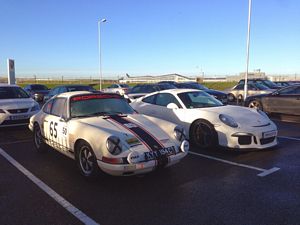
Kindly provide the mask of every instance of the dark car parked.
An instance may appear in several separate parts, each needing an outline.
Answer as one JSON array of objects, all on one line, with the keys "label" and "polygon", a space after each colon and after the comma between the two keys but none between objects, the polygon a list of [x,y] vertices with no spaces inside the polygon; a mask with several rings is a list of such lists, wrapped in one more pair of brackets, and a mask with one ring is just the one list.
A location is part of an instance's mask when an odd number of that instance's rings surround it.
[{"label": "dark car parked", "polygon": [[143,96],[150,93],[163,90],[172,89],[176,89],[176,87],[170,84],[166,83],[159,83],[157,84],[143,84],[134,86],[127,94],[127,97],[131,99],[135,99]]},{"label": "dark car parked", "polygon": [[[256,78],[252,79],[249,79],[247,80],[248,84],[261,84],[271,89],[280,89],[281,87],[277,85],[273,82],[269,80],[265,79]],[[238,84],[244,84],[245,82],[245,80],[243,79],[241,79]]]},{"label": "dark car parked", "polygon": [[66,92],[79,91],[96,91],[93,87],[86,85],[61,85],[63,86],[58,86],[54,88],[44,97],[44,101],[46,101],[50,99],[52,97],[58,94]]},{"label": "dark car parked", "polygon": [[176,83],[176,87],[179,88],[194,89],[201,90],[211,95],[220,101],[224,104],[226,104],[228,103],[227,94],[223,92],[211,89],[208,88],[196,82],[185,82],[181,83]]},{"label": "dark car parked", "polygon": [[44,85],[38,84],[28,84],[30,85],[26,85],[23,89],[34,99],[38,102],[42,102],[44,100],[44,96],[48,94],[50,90],[49,88]]},{"label": "dark car parked", "polygon": [[276,113],[294,115],[299,115],[300,117],[300,85],[294,85],[292,86],[284,87],[284,88],[274,91],[273,93],[267,94],[256,95],[247,97],[245,101],[245,106],[252,108],[256,108],[264,111],[267,113]]}]

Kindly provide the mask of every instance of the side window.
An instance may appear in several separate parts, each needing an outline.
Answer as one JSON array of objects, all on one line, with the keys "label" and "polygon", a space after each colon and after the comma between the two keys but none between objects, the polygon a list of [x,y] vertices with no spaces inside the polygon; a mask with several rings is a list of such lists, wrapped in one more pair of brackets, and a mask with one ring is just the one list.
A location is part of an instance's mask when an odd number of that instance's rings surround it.
[{"label": "side window", "polygon": [[257,88],[252,84],[248,84],[248,89],[251,90],[257,90]]},{"label": "side window", "polygon": [[62,118],[67,119],[68,117],[68,111],[67,104],[67,100],[66,100],[63,107]]},{"label": "side window", "polygon": [[115,84],[111,85],[111,88],[117,88],[119,87]]},{"label": "side window", "polygon": [[236,90],[243,90],[244,88],[244,84],[240,84],[236,86],[235,89]]},{"label": "side window", "polygon": [[50,114],[52,108],[53,102],[53,100],[52,100],[48,102],[44,105],[43,109],[43,113],[44,112],[48,114]]},{"label": "side window", "polygon": [[157,95],[151,95],[151,96],[145,98],[141,101],[151,104],[155,104],[155,99]]},{"label": "side window", "polygon": [[165,93],[160,93],[162,94],[158,94],[156,100],[156,104],[162,106],[166,106],[170,103],[175,103],[180,109],[181,107],[179,103],[175,97],[171,94]]},{"label": "side window", "polygon": [[67,98],[55,98],[53,102],[52,108],[51,110],[51,114],[59,117],[63,115],[65,107],[66,99]]}]

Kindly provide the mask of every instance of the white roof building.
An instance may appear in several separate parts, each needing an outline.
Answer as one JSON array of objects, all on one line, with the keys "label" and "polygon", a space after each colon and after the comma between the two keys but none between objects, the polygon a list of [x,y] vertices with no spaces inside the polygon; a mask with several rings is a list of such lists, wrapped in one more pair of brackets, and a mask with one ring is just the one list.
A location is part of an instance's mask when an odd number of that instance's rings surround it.
[{"label": "white roof building", "polygon": [[127,76],[122,78],[118,81],[121,83],[156,83],[162,81],[168,81],[183,82],[192,81],[196,81],[196,78],[191,78],[181,75],[174,73],[175,74],[171,74],[152,76],[149,75],[145,76],[131,76],[127,74],[125,75]]}]

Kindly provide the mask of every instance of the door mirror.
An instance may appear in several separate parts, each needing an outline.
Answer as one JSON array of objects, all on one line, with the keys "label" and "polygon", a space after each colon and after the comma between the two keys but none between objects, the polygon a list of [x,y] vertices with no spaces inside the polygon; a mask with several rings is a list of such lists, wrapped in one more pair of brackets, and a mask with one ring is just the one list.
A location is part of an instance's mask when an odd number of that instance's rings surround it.
[{"label": "door mirror", "polygon": [[167,106],[167,108],[172,109],[178,109],[178,106],[174,103],[169,103]]}]

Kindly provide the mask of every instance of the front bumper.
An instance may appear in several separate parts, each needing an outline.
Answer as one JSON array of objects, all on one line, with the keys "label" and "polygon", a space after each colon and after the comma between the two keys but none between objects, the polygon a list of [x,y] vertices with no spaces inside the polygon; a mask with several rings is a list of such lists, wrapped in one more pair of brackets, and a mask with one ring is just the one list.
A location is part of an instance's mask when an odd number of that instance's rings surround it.
[{"label": "front bumper", "polygon": [[[230,129],[230,131],[218,130],[217,128],[218,133],[219,145],[225,147],[232,149],[238,150],[238,149],[242,150],[265,149],[273,147],[277,145],[278,144],[277,137],[277,129],[275,125],[272,124],[263,128],[247,130],[246,129],[242,130],[236,130]],[[273,135],[269,137],[264,135],[274,131],[274,135]]]},{"label": "front bumper", "polygon": [[[98,166],[105,172],[111,175],[118,176],[129,176],[147,173],[153,171],[157,168],[159,168],[159,164],[157,160],[153,160],[145,162],[141,162],[132,164],[111,164],[98,160]],[[181,151],[174,155],[168,156],[168,163],[163,167],[168,167],[179,162],[179,161],[187,155],[187,152],[181,152]]]},{"label": "front bumper", "polygon": [[0,127],[5,127],[20,126],[29,124],[30,117],[37,113],[39,111],[34,111],[32,112],[16,114],[10,114],[6,113],[4,114],[0,114]]}]

